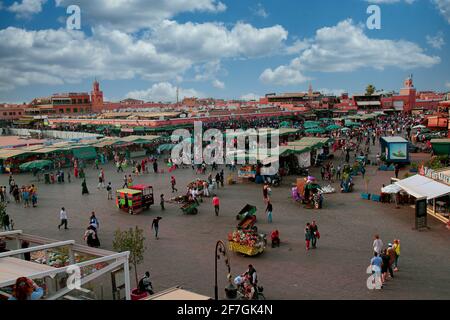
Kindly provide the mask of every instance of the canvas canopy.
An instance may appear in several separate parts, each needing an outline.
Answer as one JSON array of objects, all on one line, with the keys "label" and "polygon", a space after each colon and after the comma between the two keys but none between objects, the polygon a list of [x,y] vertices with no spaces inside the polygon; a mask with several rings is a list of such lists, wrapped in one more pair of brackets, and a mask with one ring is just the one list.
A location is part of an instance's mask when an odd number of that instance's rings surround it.
[{"label": "canvas canopy", "polygon": [[432,179],[419,175],[414,175],[414,176],[395,182],[395,184],[408,193],[418,199],[426,199],[428,200],[437,198],[445,195],[450,194],[450,187],[442,183],[436,181]]}]

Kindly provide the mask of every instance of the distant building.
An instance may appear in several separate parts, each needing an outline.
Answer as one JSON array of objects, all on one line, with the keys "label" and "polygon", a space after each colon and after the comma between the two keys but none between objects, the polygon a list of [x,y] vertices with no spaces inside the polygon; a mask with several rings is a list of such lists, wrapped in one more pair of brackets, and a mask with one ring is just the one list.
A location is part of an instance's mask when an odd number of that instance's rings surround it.
[{"label": "distant building", "polygon": [[8,120],[6,121],[20,119],[25,113],[25,111],[26,105],[8,104],[0,104],[0,120]]}]

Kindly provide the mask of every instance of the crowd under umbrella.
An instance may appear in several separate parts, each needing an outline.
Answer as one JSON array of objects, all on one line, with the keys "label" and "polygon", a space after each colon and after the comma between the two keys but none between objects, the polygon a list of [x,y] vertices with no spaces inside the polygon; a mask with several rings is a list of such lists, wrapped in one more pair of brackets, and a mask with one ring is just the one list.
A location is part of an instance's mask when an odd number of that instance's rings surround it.
[{"label": "crowd under umbrella", "polygon": [[322,128],[316,127],[317,128],[312,128],[305,130],[305,133],[312,134],[321,134],[326,132],[326,130]]},{"label": "crowd under umbrella", "polygon": [[36,161],[32,161],[24,163],[19,166],[19,169],[23,171],[31,171],[36,169],[41,170],[47,168],[49,169],[53,166],[53,162],[49,160],[34,160]]},{"label": "crowd under umbrella", "polygon": [[286,128],[291,127],[291,123],[287,121],[284,121],[280,123],[280,128]]},{"label": "crowd under umbrella", "polygon": [[316,121],[306,121],[303,125],[304,128],[306,129],[310,129],[314,128],[319,127],[321,123]]},{"label": "crowd under umbrella", "polygon": [[341,126],[334,124],[327,126],[326,129],[328,131],[335,131],[341,129]]}]

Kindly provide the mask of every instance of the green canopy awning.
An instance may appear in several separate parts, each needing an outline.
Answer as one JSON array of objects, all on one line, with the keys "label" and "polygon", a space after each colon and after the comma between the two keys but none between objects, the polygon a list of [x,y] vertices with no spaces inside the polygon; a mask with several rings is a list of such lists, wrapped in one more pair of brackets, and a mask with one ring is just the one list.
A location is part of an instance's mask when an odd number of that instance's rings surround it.
[{"label": "green canopy awning", "polygon": [[49,169],[53,167],[53,162],[49,160],[37,160],[33,161],[24,163],[19,166],[20,170],[25,171],[30,171],[34,169],[42,169],[47,168]]},{"label": "green canopy awning", "polygon": [[143,127],[134,127],[133,130],[135,132],[144,132],[145,130],[145,128]]},{"label": "green canopy awning", "polygon": [[173,144],[163,144],[159,146],[158,145],[157,151],[160,153],[165,151],[169,151],[173,149],[175,145]]},{"label": "green canopy awning", "polygon": [[321,134],[327,132],[324,130],[326,129],[320,128],[316,127],[318,128],[313,128],[305,130],[306,133],[311,134]]},{"label": "green canopy awning", "polygon": [[341,126],[334,124],[335,125],[330,125],[326,127],[326,130],[329,131],[339,130],[341,127]]},{"label": "green canopy awning", "polygon": [[91,146],[87,147],[74,148],[72,151],[74,156],[74,157],[84,160],[89,160],[96,159],[97,157],[97,153],[95,148]]}]

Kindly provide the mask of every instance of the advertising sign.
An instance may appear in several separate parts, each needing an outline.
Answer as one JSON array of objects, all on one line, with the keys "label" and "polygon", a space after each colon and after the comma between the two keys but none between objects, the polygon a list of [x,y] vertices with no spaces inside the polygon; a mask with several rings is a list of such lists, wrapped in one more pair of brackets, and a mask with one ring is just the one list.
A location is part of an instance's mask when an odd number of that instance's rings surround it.
[{"label": "advertising sign", "polygon": [[407,160],[407,144],[405,143],[391,143],[389,147],[389,159],[392,160]]}]

